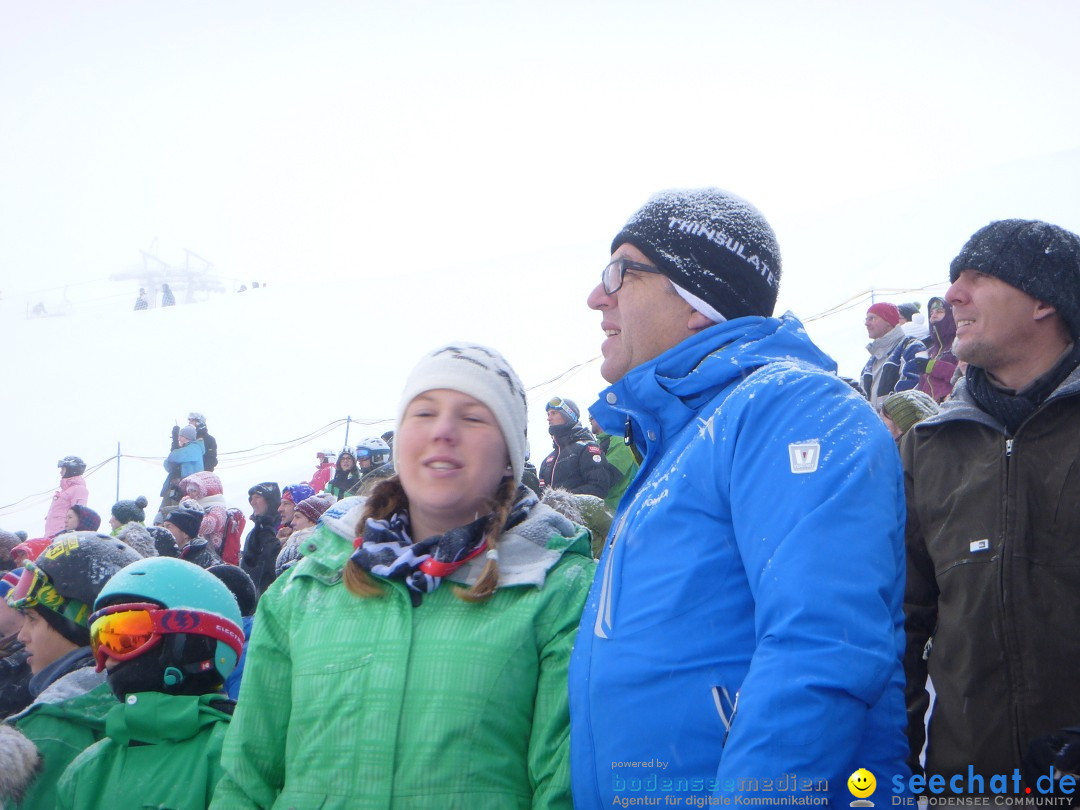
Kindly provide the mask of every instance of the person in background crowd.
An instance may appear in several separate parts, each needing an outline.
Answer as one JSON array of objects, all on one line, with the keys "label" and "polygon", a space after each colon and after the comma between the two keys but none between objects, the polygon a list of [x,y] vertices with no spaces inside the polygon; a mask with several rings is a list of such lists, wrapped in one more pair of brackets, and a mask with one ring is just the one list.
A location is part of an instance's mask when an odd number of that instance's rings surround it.
[{"label": "person in background crowd", "polygon": [[937,694],[930,714],[925,776],[945,775],[945,796],[954,790],[949,775],[969,772],[988,782],[993,774],[1010,774],[1021,766],[1031,741],[1080,720],[1080,691],[1076,687],[1076,662],[1080,660],[1080,638],[1075,619],[1080,609],[1080,478],[1077,461],[1080,448],[1080,236],[1044,221],[1012,219],[993,222],[974,233],[951,263],[947,299],[957,323],[952,353],[970,365],[939,414],[917,424],[901,442],[907,498],[907,703],[911,769],[922,771],[919,756],[926,738],[927,676]]},{"label": "person in background crowd", "polygon": [[208,540],[200,536],[199,532],[205,516],[198,504],[193,500],[185,498],[166,518],[163,526],[173,536],[180,551],[180,559],[205,569],[222,562],[221,558]]},{"label": "person in background crowd", "polygon": [[279,486],[276,482],[264,482],[249,488],[249,502],[252,508],[252,527],[245,540],[240,566],[252,579],[260,596],[274,580],[274,569],[277,556],[280,551],[281,544],[277,537],[279,515],[278,508],[281,498]]},{"label": "person in background crowd", "polygon": [[[391,457],[392,451],[391,446],[381,437],[372,437],[362,441],[356,448],[358,465],[362,479],[359,486],[354,485],[349,494],[367,494],[381,481],[393,476],[395,471]],[[388,431],[389,436],[393,437],[393,431]]]},{"label": "person in background crowd", "polygon": [[939,407],[932,397],[918,389],[892,393],[883,403],[879,413],[897,444],[906,432],[917,423],[938,413]]},{"label": "person in background crowd", "polygon": [[25,566],[26,562],[35,560],[45,548],[49,546],[53,538],[44,537],[42,538],[34,538],[23,542],[13,547],[10,553],[15,565],[19,567]]},{"label": "person in background crowd", "polygon": [[200,471],[181,479],[180,488],[186,497],[196,500],[204,514],[203,521],[196,535],[208,541],[215,552],[220,556],[223,552],[223,546],[228,518],[228,508],[223,492],[222,482],[216,474],[208,471]]},{"label": "person in background crowd", "polygon": [[2,572],[17,567],[12,554],[13,550],[24,541],[15,533],[0,529],[0,572]]},{"label": "person in background crowd", "polygon": [[887,302],[877,302],[867,309],[865,324],[871,342],[866,347],[871,356],[862,370],[861,381],[863,392],[875,410],[879,410],[881,404],[887,396],[895,391],[910,390],[918,385],[920,375],[925,367],[925,358],[918,355],[926,350],[924,344],[917,339],[907,337],[899,324],[899,313],[895,305]]},{"label": "person in background crowd", "polygon": [[380,437],[368,437],[360,442],[356,448],[357,465],[361,475],[366,475],[376,468],[390,461],[391,451],[390,446]]},{"label": "person in background crowd", "polygon": [[542,491],[536,466],[530,461],[531,453],[531,447],[527,440],[525,450],[526,452],[523,469],[522,484],[528,488],[539,497],[542,495]]},{"label": "person in background crowd", "polygon": [[956,326],[951,305],[942,298],[936,297],[930,299],[928,306],[930,325],[930,333],[926,342],[926,369],[920,377],[918,389],[932,397],[937,402],[942,402],[951,395],[953,387],[953,377],[956,371],[958,360],[952,352],[952,345],[956,331]]},{"label": "person in background crowd", "polygon": [[64,527],[64,531],[84,531],[97,532],[101,525],[101,518],[95,511],[84,505],[76,504],[69,509],[67,514]]},{"label": "person in background crowd", "polygon": [[57,787],[58,810],[84,810],[144,807],[207,808],[221,775],[220,748],[235,704],[221,691],[226,677],[232,673],[242,649],[243,633],[237,601],[227,587],[213,575],[177,560],[161,558],[134,563],[119,572],[102,588],[91,617],[91,641],[98,669],[107,671],[107,683],[118,700],[106,717],[105,736],[80,754],[64,772]]},{"label": "person in background crowd", "polygon": [[24,621],[23,615],[7,604],[6,598],[11,589],[18,583],[24,569],[18,568],[4,572],[0,580],[0,720],[26,708],[33,699],[29,689],[29,682],[33,674],[27,659],[30,654],[18,637]]},{"label": "person in background crowd", "polygon": [[334,475],[325,487],[325,491],[338,499],[348,496],[351,490],[360,482],[361,474],[356,465],[356,458],[353,450],[349,448],[343,448],[337,459]]},{"label": "person in background crowd", "polygon": [[225,682],[225,691],[231,699],[236,700],[238,697],[246,661],[247,645],[252,633],[254,615],[257,607],[258,597],[254,584],[249,576],[237,566],[223,563],[207,568],[207,572],[215,576],[225,584],[236,599],[242,618],[242,623],[245,640],[243,650],[234,670],[230,673]]},{"label": "person in background crowd", "polygon": [[336,460],[336,454],[330,450],[322,450],[317,452],[317,469],[308,485],[316,492],[320,492],[324,490],[333,473]]},{"label": "person in background crowd", "polygon": [[175,297],[170,287],[167,283],[162,283],[162,295],[161,306],[164,307],[174,306],[176,302]]},{"label": "person in background crowd", "polygon": [[[410,373],[399,405],[395,449],[398,475],[381,483],[358,509],[342,515],[330,507],[310,541],[315,547],[262,597],[237,711],[221,757],[226,773],[215,796],[214,808],[295,807],[455,807],[571,808],[566,670],[578,618],[594,570],[585,530],[553,512],[520,485],[527,421],[525,390],[509,365],[495,350],[461,343],[429,353]],[[294,691],[303,682],[310,700]]]},{"label": "person in background crowd", "polygon": [[810,341],[802,324],[791,313],[773,319],[781,269],[779,249],[769,223],[751,203],[718,188],[662,191],[636,212],[612,241],[610,259],[586,303],[601,315],[603,376],[610,384],[589,411],[606,431],[627,437],[642,457],[641,468],[625,494],[580,624],[570,669],[572,775],[576,807],[597,808],[617,804],[618,780],[648,777],[637,764],[664,757],[663,778],[689,786],[666,795],[687,805],[709,800],[773,805],[850,802],[847,778],[864,767],[885,785],[894,775],[906,780],[903,690],[903,494],[898,452],[879,418],[836,374],[836,364]]},{"label": "person in background crowd", "polygon": [[198,412],[189,412],[188,423],[196,429],[196,438],[202,441],[204,449],[203,470],[213,473],[218,463],[218,445],[216,439],[208,433],[205,416]]},{"label": "person in background crowd", "polygon": [[921,304],[917,302],[910,302],[897,305],[897,309],[900,317],[899,323],[905,335],[912,338],[923,341],[929,334],[926,317],[921,311]]},{"label": "person in background crowd", "polygon": [[332,505],[329,497],[324,494],[310,496],[296,505],[291,521],[293,531],[279,553],[275,565],[275,579],[304,556],[305,550],[304,542],[310,537],[323,513]]},{"label": "person in background crowd", "polygon": [[124,526],[133,522],[145,525],[145,509],[148,504],[147,498],[140,495],[134,500],[119,500],[112,507],[109,521],[112,536],[116,536],[117,532]]},{"label": "person in background crowd", "polygon": [[134,308],[135,311],[146,310],[149,308],[149,303],[146,292],[144,288],[140,288],[139,293]]},{"label": "person in background crowd", "polygon": [[154,538],[144,524],[136,522],[130,522],[116,531],[114,537],[135,550],[142,557],[150,557],[157,556],[157,548]]},{"label": "person in background crowd", "polygon": [[75,504],[84,505],[88,502],[88,488],[83,477],[86,467],[85,461],[76,456],[66,456],[56,463],[61,472],[60,488],[55,493],[46,517],[44,535],[51,538],[63,531],[68,510]]},{"label": "person in background crowd", "polygon": [[112,536],[134,549],[141,557],[156,556],[157,552],[153,538],[145,528],[145,508],[148,504],[147,500],[143,495],[134,500],[122,500],[115,503],[111,509],[110,524]]},{"label": "person in background crowd", "polygon": [[586,527],[590,533],[593,558],[599,558],[601,552],[612,522],[612,514],[605,501],[592,495],[574,494],[560,488],[546,488],[541,497],[541,502],[575,523]]},{"label": "person in background crowd", "polygon": [[614,470],[614,482],[604,500],[611,514],[614,514],[623,495],[636,474],[639,466],[629,446],[625,444],[622,440],[612,441],[613,437],[602,430],[598,423],[590,416],[590,428],[594,434],[606,461]]},{"label": "person in background crowd", "polygon": [[7,604],[21,611],[25,618],[19,637],[30,654],[28,659],[33,674],[29,686],[35,701],[23,711],[6,719],[0,735],[0,750],[9,745],[12,737],[24,736],[37,745],[43,765],[31,784],[25,787],[24,810],[56,807],[56,784],[62,772],[79,753],[99,738],[103,730],[105,715],[116,700],[103,683],[104,677],[95,671],[88,622],[93,603],[103,586],[117,571],[141,558],[133,549],[106,535],[83,532],[63,534],[47,547],[34,563],[28,563],[18,583],[7,594]]},{"label": "person in background crowd", "polygon": [[580,411],[573,401],[559,397],[555,397],[546,404],[547,419],[554,449],[542,462],[539,469],[540,488],[561,488],[573,493],[593,495],[601,499],[606,498],[613,482],[614,470],[607,463],[595,437],[578,422]]},{"label": "person in background crowd", "polygon": [[161,492],[162,500],[159,510],[159,515],[163,516],[184,497],[180,487],[181,480],[197,472],[203,471],[204,447],[202,440],[198,439],[195,427],[189,424],[182,428],[174,425],[172,432],[172,449],[162,464],[168,472]]},{"label": "person in background crowd", "polygon": [[176,558],[180,558],[180,550],[173,535],[163,526],[149,526],[145,529],[151,537],[158,556]]},{"label": "person in background crowd", "polygon": [[284,487],[278,508],[279,520],[278,538],[283,544],[287,541],[293,532],[292,521],[296,504],[317,493],[305,482]]}]

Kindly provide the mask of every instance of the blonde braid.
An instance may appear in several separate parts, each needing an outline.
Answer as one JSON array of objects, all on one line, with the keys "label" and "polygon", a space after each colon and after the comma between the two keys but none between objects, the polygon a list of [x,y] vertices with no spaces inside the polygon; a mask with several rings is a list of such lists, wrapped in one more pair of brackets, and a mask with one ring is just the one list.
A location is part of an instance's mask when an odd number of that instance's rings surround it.
[{"label": "blonde braid", "polygon": [[[385,519],[407,507],[408,501],[398,476],[394,475],[378,484],[369,495],[354,532],[358,537],[362,533],[368,518]],[[350,559],[346,564],[343,577],[345,585],[349,592],[359,597],[384,596],[384,588],[366,571]]]}]

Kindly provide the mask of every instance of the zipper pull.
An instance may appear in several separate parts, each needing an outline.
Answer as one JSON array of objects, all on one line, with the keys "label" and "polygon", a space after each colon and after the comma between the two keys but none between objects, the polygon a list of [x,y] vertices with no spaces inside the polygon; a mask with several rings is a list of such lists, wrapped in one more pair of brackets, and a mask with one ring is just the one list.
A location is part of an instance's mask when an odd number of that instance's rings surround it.
[{"label": "zipper pull", "polygon": [[1013,445],[1013,438],[1007,438],[1005,443],[1006,451],[1006,458],[1011,457]]}]

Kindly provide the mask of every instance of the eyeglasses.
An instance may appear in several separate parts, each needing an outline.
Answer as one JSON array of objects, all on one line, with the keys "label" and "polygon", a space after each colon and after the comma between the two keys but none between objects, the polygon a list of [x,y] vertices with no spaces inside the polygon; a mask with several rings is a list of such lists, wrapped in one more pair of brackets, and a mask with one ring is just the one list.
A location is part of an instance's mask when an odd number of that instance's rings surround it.
[{"label": "eyeglasses", "polygon": [[622,258],[618,258],[610,262],[604,269],[602,273],[602,283],[606,294],[611,295],[618,291],[623,284],[625,273],[628,269],[642,272],[663,274],[659,268]]},{"label": "eyeglasses", "polygon": [[142,655],[160,643],[163,635],[185,633],[206,636],[225,643],[239,656],[243,646],[243,633],[237,625],[215,614],[186,609],[163,609],[152,603],[131,603],[111,606],[98,611],[90,616],[91,648],[97,663],[97,671],[102,672],[109,657],[123,662]]}]

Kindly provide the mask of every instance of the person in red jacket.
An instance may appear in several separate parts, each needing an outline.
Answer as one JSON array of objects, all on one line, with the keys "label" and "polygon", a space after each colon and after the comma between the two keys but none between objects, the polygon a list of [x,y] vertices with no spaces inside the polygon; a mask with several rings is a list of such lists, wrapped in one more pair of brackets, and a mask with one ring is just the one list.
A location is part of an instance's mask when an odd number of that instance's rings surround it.
[{"label": "person in red jacket", "polygon": [[308,485],[317,493],[323,490],[333,474],[336,460],[336,453],[330,450],[321,450],[316,453],[318,463],[318,467],[313,477]]}]

